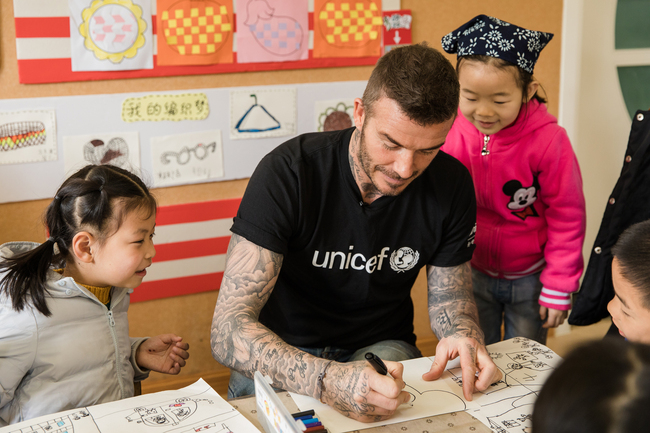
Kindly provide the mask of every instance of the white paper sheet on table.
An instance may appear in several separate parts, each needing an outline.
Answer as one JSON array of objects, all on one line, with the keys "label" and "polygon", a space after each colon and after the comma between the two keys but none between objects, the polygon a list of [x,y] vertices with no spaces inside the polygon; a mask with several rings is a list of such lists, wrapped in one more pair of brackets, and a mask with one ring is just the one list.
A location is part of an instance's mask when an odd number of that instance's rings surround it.
[{"label": "white paper sheet on table", "polygon": [[211,433],[260,433],[257,428],[219,395],[204,380],[200,379],[193,384],[179,390],[154,393],[89,407],[74,409],[40,417],[1,428],[0,433],[21,433],[25,432],[38,433],[57,432],[92,433],[128,432],[133,433],[160,433],[205,431]]},{"label": "white paper sheet on table", "polygon": [[[421,376],[430,370],[434,357],[425,357],[411,360],[403,361],[404,369],[403,379],[407,385],[404,390],[411,394],[412,407],[403,404],[389,420],[373,423],[365,423],[350,419],[339,413],[331,407],[321,403],[313,398],[291,393],[292,397],[301,411],[313,409],[325,428],[332,433],[346,432],[397,423],[420,418],[470,409],[477,410],[479,407],[477,403],[466,401],[462,395],[462,388],[458,386],[449,372],[445,372],[441,378],[435,381],[424,381]],[[458,359],[449,363],[450,368],[458,367],[459,363]]]},{"label": "white paper sheet on table", "polygon": [[[546,346],[529,339],[518,337],[487,346],[488,352],[497,366],[502,371],[503,379],[492,386],[484,392],[475,394],[474,401],[480,405],[480,409],[476,411],[467,411],[493,430],[500,433],[518,433],[532,429],[532,414],[535,401],[545,381],[563,359]],[[457,383],[461,384],[459,368],[449,370],[456,378]]]},{"label": "white paper sheet on table", "polygon": [[518,433],[530,430],[534,403],[545,381],[562,359],[549,348],[537,342],[524,338],[514,338],[487,346],[488,352],[497,366],[502,372],[503,378],[484,392],[475,392],[472,402],[467,402],[462,396],[462,376],[458,359],[449,363],[446,371],[441,379],[427,383],[421,379],[422,373],[429,370],[434,357],[422,358],[404,361],[404,379],[408,386],[404,389],[412,394],[413,408],[402,406],[390,420],[374,423],[363,423],[349,419],[329,407],[312,398],[291,393],[300,410],[314,409],[322,423],[330,432],[337,433],[358,430],[452,412],[465,410],[497,433]]}]

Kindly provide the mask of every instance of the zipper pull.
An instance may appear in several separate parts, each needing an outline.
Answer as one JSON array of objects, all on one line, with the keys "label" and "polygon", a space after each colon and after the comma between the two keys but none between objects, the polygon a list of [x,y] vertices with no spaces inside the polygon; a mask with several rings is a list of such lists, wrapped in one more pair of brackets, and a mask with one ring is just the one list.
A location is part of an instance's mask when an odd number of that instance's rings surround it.
[{"label": "zipper pull", "polygon": [[112,311],[109,310],[108,313],[109,323],[111,327],[114,327],[115,325],[115,323]]},{"label": "zipper pull", "polygon": [[487,147],[490,140],[490,136],[488,135],[487,134],[484,138],[484,144],[481,153],[482,156],[486,156],[489,155],[490,152]]}]

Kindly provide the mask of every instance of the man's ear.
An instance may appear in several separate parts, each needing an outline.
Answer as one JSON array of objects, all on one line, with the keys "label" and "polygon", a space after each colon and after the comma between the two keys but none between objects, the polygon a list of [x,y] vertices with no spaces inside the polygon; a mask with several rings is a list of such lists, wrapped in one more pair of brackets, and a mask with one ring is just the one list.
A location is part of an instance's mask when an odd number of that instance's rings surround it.
[{"label": "man's ear", "polygon": [[533,97],[539,88],[539,82],[535,80],[530,82],[528,86],[526,98],[526,102],[530,101]]},{"label": "man's ear", "polygon": [[365,108],[361,99],[356,97],[354,101],[354,106],[353,115],[356,128],[360,130],[363,127],[366,113]]},{"label": "man's ear", "polygon": [[87,263],[91,263],[93,260],[93,247],[96,246],[96,241],[93,235],[86,231],[81,231],[74,236],[72,242],[71,248],[72,252],[76,259],[82,262]]}]

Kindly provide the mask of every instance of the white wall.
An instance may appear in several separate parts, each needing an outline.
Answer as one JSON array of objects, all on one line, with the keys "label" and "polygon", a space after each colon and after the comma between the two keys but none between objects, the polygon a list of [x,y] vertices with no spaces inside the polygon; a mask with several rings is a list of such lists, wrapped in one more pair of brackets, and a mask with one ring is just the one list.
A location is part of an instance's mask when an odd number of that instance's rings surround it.
[{"label": "white wall", "polygon": [[564,35],[559,121],[568,131],[581,166],[587,207],[587,234],[585,242],[584,255],[587,263],[610,194],[618,178],[622,165],[631,123],[620,88],[617,73],[614,31],[616,11],[616,0],[565,0],[564,11]]}]

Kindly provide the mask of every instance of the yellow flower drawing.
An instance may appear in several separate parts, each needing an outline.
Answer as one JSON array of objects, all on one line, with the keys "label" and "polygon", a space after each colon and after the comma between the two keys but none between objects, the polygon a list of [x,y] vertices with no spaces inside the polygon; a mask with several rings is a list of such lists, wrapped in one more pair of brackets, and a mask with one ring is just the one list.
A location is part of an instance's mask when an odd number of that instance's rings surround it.
[{"label": "yellow flower drawing", "polygon": [[79,32],[85,39],[84,44],[86,48],[94,52],[95,56],[101,60],[107,59],[115,63],[119,63],[125,58],[132,58],[137,54],[137,50],[145,44],[144,32],[147,27],[146,21],[142,18],[142,9],[131,0],[95,0],[89,7],[83,10],[82,15],[83,22],[79,27]]}]

